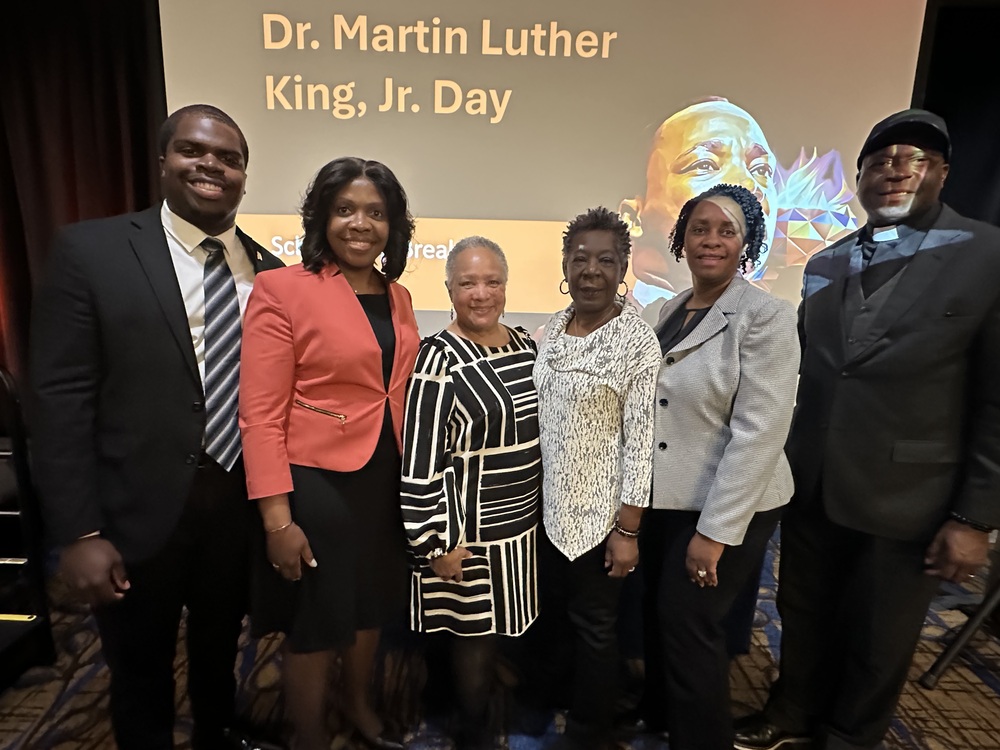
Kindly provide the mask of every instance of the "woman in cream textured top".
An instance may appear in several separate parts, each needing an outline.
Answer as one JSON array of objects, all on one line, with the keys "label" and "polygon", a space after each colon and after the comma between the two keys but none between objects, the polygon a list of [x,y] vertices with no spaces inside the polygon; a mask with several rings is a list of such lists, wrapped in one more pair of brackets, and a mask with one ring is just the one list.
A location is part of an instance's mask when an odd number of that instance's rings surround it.
[{"label": "woman in cream textured top", "polygon": [[618,664],[616,625],[621,584],[638,562],[637,536],[643,510],[649,503],[652,467],[653,403],[660,353],[655,334],[634,309],[616,294],[627,268],[630,251],[629,229],[613,211],[597,207],[573,219],[563,236],[563,270],[572,304],[551,318],[540,342],[534,377],[539,399],[539,423],[543,470],[543,537],[540,547],[544,618],[548,623],[553,654],[558,656],[559,647],[574,649],[569,656],[576,673],[568,683],[574,687],[566,733],[582,747],[597,746],[609,741],[615,701]]}]

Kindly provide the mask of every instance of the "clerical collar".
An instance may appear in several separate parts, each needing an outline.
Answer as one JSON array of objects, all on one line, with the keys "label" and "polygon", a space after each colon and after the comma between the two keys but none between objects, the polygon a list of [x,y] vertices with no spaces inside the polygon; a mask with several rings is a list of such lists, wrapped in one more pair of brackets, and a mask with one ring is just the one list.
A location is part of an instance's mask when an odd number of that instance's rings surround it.
[{"label": "clerical collar", "polygon": [[878,242],[894,240],[899,239],[899,227],[895,225],[873,228],[871,232],[871,237],[873,241]]},{"label": "clerical collar", "polygon": [[931,228],[940,216],[943,204],[939,203],[912,221],[907,223],[874,228],[869,225],[864,228],[862,240],[869,239],[876,242],[889,241],[905,238],[916,232],[925,232]]}]

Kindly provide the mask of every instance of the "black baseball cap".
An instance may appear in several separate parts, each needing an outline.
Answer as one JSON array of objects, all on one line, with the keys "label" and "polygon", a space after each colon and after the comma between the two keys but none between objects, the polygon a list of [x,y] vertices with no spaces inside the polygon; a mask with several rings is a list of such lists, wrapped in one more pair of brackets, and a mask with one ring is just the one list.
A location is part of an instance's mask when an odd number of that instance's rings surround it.
[{"label": "black baseball cap", "polygon": [[873,127],[864,144],[858,157],[857,166],[859,171],[864,157],[887,146],[905,144],[938,151],[943,154],[946,163],[950,160],[951,146],[946,124],[940,116],[923,109],[911,108],[893,114],[879,122]]}]

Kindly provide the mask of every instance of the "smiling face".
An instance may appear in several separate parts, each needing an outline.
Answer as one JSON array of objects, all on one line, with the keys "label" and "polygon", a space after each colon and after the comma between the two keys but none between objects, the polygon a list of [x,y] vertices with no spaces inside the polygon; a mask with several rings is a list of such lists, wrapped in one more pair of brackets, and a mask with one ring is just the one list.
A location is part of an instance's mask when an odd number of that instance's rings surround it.
[{"label": "smiling face", "polygon": [[615,303],[616,292],[624,277],[626,266],[616,246],[616,238],[613,232],[605,230],[593,230],[578,233],[572,237],[569,250],[563,259],[563,271],[568,284],[570,295],[577,311],[587,314],[602,313]]},{"label": "smiling face", "polygon": [[721,207],[709,200],[702,200],[694,208],[689,219],[684,236],[684,254],[693,278],[698,282],[707,285],[715,285],[734,278],[738,269],[744,245],[741,229]]},{"label": "smiling face", "polygon": [[246,173],[240,137],[236,130],[225,124],[198,114],[189,114],[181,119],[160,160],[162,192],[171,211],[213,237],[234,225],[238,207],[245,191]]},{"label": "smiling face", "polygon": [[477,334],[487,334],[496,329],[506,303],[506,273],[497,255],[486,247],[470,247],[455,256],[453,273],[448,285],[448,292],[455,311],[455,321],[462,330]]},{"label": "smiling face", "polygon": [[373,182],[365,177],[357,177],[342,189],[333,199],[327,224],[326,239],[341,270],[349,272],[370,269],[386,247],[390,229],[384,199]]},{"label": "smiling face", "polygon": [[868,216],[868,223],[875,227],[901,223],[920,216],[937,204],[948,172],[948,166],[940,152],[911,145],[891,145],[867,155],[863,160],[858,181],[858,199]]}]

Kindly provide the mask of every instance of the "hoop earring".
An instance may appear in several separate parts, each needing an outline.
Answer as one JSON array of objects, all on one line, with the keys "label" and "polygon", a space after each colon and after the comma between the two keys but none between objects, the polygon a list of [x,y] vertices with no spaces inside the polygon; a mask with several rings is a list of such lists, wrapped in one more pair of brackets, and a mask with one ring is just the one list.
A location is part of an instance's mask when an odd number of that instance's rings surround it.
[{"label": "hoop earring", "polygon": [[627,283],[623,279],[618,286],[625,285],[625,292],[618,292],[618,296],[625,298],[629,291],[629,287]]},{"label": "hoop earring", "polygon": [[[564,278],[560,283],[559,288],[559,292],[564,295],[568,295],[569,293],[568,281]],[[563,290],[563,284],[566,284],[566,291]]]}]

